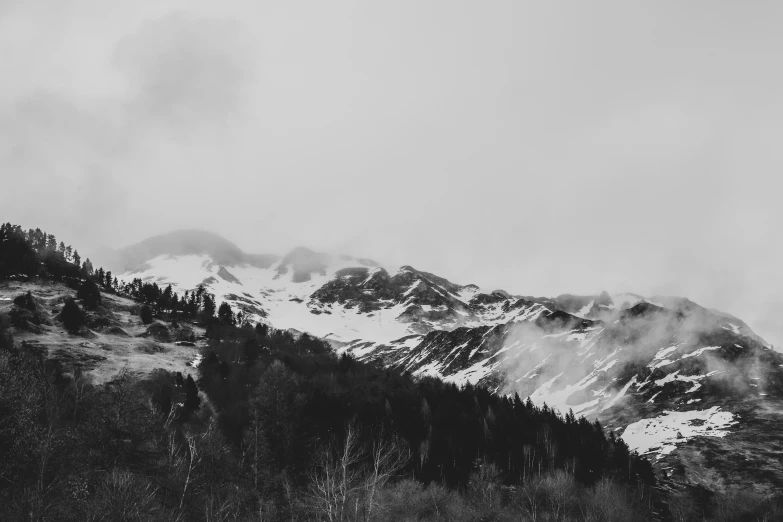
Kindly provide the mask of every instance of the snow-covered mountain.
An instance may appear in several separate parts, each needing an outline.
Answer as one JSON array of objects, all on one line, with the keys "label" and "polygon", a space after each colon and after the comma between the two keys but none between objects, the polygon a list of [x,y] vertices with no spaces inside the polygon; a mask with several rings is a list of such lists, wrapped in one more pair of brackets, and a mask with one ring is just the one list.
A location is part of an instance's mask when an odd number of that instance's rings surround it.
[{"label": "snow-covered mountain", "polygon": [[[112,268],[125,280],[136,278],[173,286],[180,293],[203,284],[218,299],[274,327],[306,332],[330,340],[335,347],[359,358],[464,385],[485,385],[494,391],[531,397],[534,402],[598,419],[619,432],[632,447],[657,456],[661,468],[678,471],[684,458],[701,459],[698,465],[711,470],[699,448],[708,447],[711,455],[736,450],[735,445],[754,430],[779,430],[783,388],[783,357],[738,319],[678,297],[644,297],[633,294],[582,296],[568,295],[546,298],[512,295],[502,290],[486,291],[474,285],[461,285],[409,266],[393,269],[368,259],[318,253],[301,247],[283,256],[246,254],[234,245],[212,234],[187,231],[157,237],[114,253]],[[782,465],[757,462],[779,481],[783,481]],[[748,452],[745,460],[759,458]],[[722,460],[716,469],[726,469]]]}]

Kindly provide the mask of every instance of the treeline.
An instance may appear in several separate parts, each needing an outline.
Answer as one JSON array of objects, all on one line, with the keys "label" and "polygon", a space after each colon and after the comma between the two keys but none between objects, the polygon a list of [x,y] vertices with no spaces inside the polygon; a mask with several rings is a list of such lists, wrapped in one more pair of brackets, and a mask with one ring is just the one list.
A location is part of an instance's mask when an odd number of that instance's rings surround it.
[{"label": "treeline", "polygon": [[[611,491],[627,509],[644,510],[651,498],[649,465],[628,452],[622,441],[604,437],[598,426],[514,399],[499,398],[471,386],[461,389],[432,380],[417,382],[407,376],[334,355],[326,343],[305,334],[297,338],[287,332],[247,327],[231,333],[232,340],[212,340],[202,354],[198,381],[159,369],[144,381],[122,374],[106,385],[96,386],[83,374],[64,375],[57,363],[30,345],[17,346],[0,330],[0,518],[7,520],[475,520],[489,513],[517,513],[546,508],[549,481],[587,499],[591,487]],[[538,492],[532,504],[522,502],[522,485]]]},{"label": "treeline", "polygon": [[271,448],[276,455],[293,455],[285,467],[297,477],[306,470],[308,440],[327,440],[352,420],[363,426],[394,434],[404,440],[412,458],[406,470],[426,484],[435,480],[451,487],[464,488],[477,462],[493,462],[502,473],[506,485],[520,484],[529,475],[555,469],[569,470],[578,481],[590,485],[605,475],[632,484],[654,482],[654,476],[649,462],[631,453],[626,444],[611,433],[607,437],[598,422],[591,423],[570,413],[563,416],[545,405],[540,408],[518,397],[502,397],[468,384],[461,388],[433,378],[414,379],[409,375],[359,362],[347,355],[337,358],[327,343],[304,334],[296,340],[288,331],[275,331],[265,336],[247,326],[235,332],[233,341],[212,341],[203,354],[199,384],[219,411],[219,421],[228,440],[238,446],[252,419],[252,404],[272,392],[259,386],[262,381],[261,374],[276,360],[282,360],[290,378],[291,412],[284,417],[294,423],[284,429],[292,434],[284,439],[297,449]]},{"label": "treeline", "polygon": [[61,241],[58,243],[56,237],[38,228],[25,231],[19,226],[6,223],[0,225],[0,281],[21,277],[32,280],[41,279],[62,282],[75,289],[83,280],[89,280],[107,291],[118,292],[123,285],[110,271],[105,271],[101,266],[96,270],[88,257],[84,261],[77,250]]},{"label": "treeline", "polygon": [[0,520],[206,520],[455,521],[504,520],[754,520],[781,514],[769,500],[747,493],[730,497],[719,496],[700,502],[682,495],[666,496],[650,486],[649,464],[628,452],[622,441],[604,436],[597,425],[518,400],[497,397],[472,387],[461,389],[429,379],[420,381],[333,354],[323,342],[306,335],[297,338],[286,332],[244,328],[230,340],[213,341],[203,351],[198,380],[158,369],[144,380],[122,373],[111,382],[98,386],[78,371],[69,376],[32,345],[17,346],[0,330]]},{"label": "treeline", "polygon": [[83,260],[78,251],[62,241],[58,242],[55,236],[38,228],[25,231],[20,226],[9,223],[0,224],[0,282],[11,278],[42,279],[62,282],[85,294],[77,296],[92,310],[100,303],[100,290],[115,293],[140,301],[148,307],[145,311],[150,323],[152,317],[198,319],[207,324],[218,322],[227,325],[242,325],[249,319],[240,312],[235,315],[227,302],[217,307],[214,295],[207,292],[203,285],[192,291],[187,291],[180,297],[169,285],[162,289],[155,283],[148,283],[136,278],[129,282],[122,281],[102,267],[95,269],[89,258]]},{"label": "treeline", "polygon": [[24,231],[20,226],[7,223],[0,225],[0,280],[21,276],[29,278],[41,277],[66,282],[80,279],[93,272],[92,265],[88,258],[83,263],[78,251],[60,241],[58,245],[56,237],[39,229]]},{"label": "treeline", "polygon": [[[201,287],[180,297],[170,288],[139,280],[123,283],[101,268],[76,263],[78,253],[64,246],[50,249],[54,236],[5,224],[0,229],[0,277],[47,277],[73,286],[85,309],[101,305],[101,290],[125,295],[142,302],[142,321],[187,319],[206,325],[208,345],[201,350],[197,373],[186,375],[158,370],[144,380],[122,373],[111,382],[99,386],[78,371],[67,375],[35,345],[15,345],[0,316],[0,520],[321,520],[338,521],[457,520],[594,520],[617,521],[658,519],[697,520],[730,520],[776,513],[777,506],[760,497],[737,503],[716,497],[707,501],[665,496],[656,488],[652,466],[599,424],[515,397],[502,397],[469,385],[462,387],[362,363],[346,355],[337,356],[325,340],[249,324],[225,302],[217,309],[214,297]],[[85,314],[72,299],[64,304],[61,319],[68,330],[79,329]],[[36,313],[34,298],[28,293],[13,300],[20,313]],[[25,262],[14,261],[8,252],[17,252]]]},{"label": "treeline", "polygon": [[200,285],[193,291],[185,291],[181,297],[173,290],[171,284],[162,289],[156,282],[148,283],[137,278],[128,283],[121,282],[116,290],[121,294],[141,302],[150,307],[152,314],[167,319],[176,319],[180,318],[197,319],[207,324],[216,320],[223,325],[233,326],[246,324],[248,319],[241,311],[235,314],[228,303],[222,303],[218,308],[214,295],[206,291],[204,286]]}]

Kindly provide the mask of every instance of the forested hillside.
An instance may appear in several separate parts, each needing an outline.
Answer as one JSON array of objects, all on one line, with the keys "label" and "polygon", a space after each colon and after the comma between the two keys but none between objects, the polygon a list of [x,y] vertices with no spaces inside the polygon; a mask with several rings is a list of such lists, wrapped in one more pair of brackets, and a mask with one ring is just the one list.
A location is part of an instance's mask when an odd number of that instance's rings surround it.
[{"label": "forested hillside", "polygon": [[[772,513],[775,507],[764,499],[682,494],[657,485],[650,462],[632,453],[624,442],[595,423],[534,404],[518,396],[498,396],[481,387],[457,386],[337,355],[324,340],[238,319],[228,305],[216,309],[212,296],[196,288],[183,298],[153,284],[115,282],[108,273],[77,264],[75,251],[50,247],[49,235],[4,224],[0,233],[0,279],[21,278],[68,286],[76,291],[51,324],[35,325],[42,304],[34,290],[16,296],[7,314],[0,312],[0,520],[550,520],[733,520],[735,516]],[[146,374],[123,371],[104,384],[95,385],[89,374],[52,357],[35,342],[14,342],[14,334],[60,330],[66,336],[89,339],[94,323],[87,320],[94,309],[111,307],[110,292],[137,299],[139,320],[162,332],[196,323],[203,336],[190,342],[196,362],[190,375],[161,369]]]},{"label": "forested hillside", "polygon": [[[28,346],[16,346],[4,331],[0,370],[2,426],[0,435],[3,512],[8,519],[105,520],[177,518],[214,520],[219,512],[260,518],[329,518],[330,509],[338,518],[395,519],[394,510],[439,508],[452,513],[454,501],[464,504],[464,516],[511,508],[518,486],[554,477],[569,489],[604,484],[632,506],[650,505],[650,464],[630,454],[621,441],[605,437],[600,427],[512,399],[500,398],[480,389],[461,389],[432,380],[416,382],[407,377],[333,355],[325,343],[309,337],[247,328],[220,332],[231,339],[213,340],[204,351],[197,384],[192,377],[158,371],[144,380],[124,374],[105,386],[93,386],[83,374],[63,375],[55,361],[48,361]],[[421,497],[419,506],[397,498],[402,488]],[[436,504],[423,501],[425,489]]]}]

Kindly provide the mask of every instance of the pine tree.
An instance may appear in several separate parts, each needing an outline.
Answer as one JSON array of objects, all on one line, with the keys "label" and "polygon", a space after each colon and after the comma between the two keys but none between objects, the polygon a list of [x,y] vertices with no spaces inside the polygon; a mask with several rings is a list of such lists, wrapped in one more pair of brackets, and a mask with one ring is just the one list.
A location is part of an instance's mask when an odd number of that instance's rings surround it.
[{"label": "pine tree", "polygon": [[73,299],[67,299],[61,312],[60,316],[66,329],[70,332],[76,332],[84,323],[84,313],[78,306]]},{"label": "pine tree", "polygon": [[216,309],[214,298],[211,294],[205,292],[202,297],[203,303],[203,308],[202,313],[206,319],[214,317]]},{"label": "pine tree", "polygon": [[171,285],[169,283],[160,296],[158,300],[158,305],[161,310],[166,311],[171,310],[172,306],[173,292]]},{"label": "pine tree", "polygon": [[91,277],[94,273],[94,269],[92,264],[89,258],[87,258],[84,262],[82,266],[82,270],[83,274],[87,277]]},{"label": "pine tree", "polygon": [[228,325],[235,325],[235,318],[232,310],[229,304],[224,301],[220,306],[218,312],[218,318],[223,324]]},{"label": "pine tree", "polygon": [[73,249],[72,248],[69,244],[65,249],[65,259],[70,262],[72,258]]},{"label": "pine tree", "polygon": [[144,324],[150,324],[153,320],[153,316],[152,311],[149,305],[143,305],[140,311],[140,318]]},{"label": "pine tree", "polygon": [[268,325],[258,322],[255,327],[255,331],[258,336],[262,338],[266,337],[268,334],[269,329]]},{"label": "pine tree", "polygon": [[93,281],[88,278],[81,285],[77,293],[77,298],[81,299],[87,309],[94,309],[101,303],[101,297],[99,288]]},{"label": "pine tree", "polygon": [[77,250],[74,250],[73,257],[73,263],[78,267],[82,266],[81,265],[81,258]]},{"label": "pine tree", "polygon": [[198,388],[190,373],[185,381],[185,386],[186,398],[184,404],[185,411],[194,412],[199,409],[201,400],[198,394]]}]

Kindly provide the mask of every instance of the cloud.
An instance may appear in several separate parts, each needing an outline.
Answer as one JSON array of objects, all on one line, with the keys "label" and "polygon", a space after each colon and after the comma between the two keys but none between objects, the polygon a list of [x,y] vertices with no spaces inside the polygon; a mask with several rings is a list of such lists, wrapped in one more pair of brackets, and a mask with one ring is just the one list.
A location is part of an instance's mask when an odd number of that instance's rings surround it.
[{"label": "cloud", "polygon": [[131,120],[146,119],[142,124],[155,123],[171,126],[175,132],[184,132],[194,126],[222,129],[241,117],[242,108],[247,102],[247,87],[253,72],[252,47],[242,39],[243,27],[236,21],[199,18],[180,10],[158,19],[145,21],[136,32],[123,38],[117,46],[115,56],[117,65],[126,73],[132,94],[127,109]]},{"label": "cloud", "polygon": [[[681,295],[741,317],[783,345],[783,327],[775,319],[783,310],[772,289],[780,287],[783,250],[775,239],[776,224],[783,221],[779,180],[783,74],[773,66],[783,55],[779,5],[693,7],[669,2],[641,7],[624,1],[584,5],[501,1],[486,5],[468,1],[371,3],[171,0],[35,2],[0,2],[0,170],[6,190],[0,192],[4,220],[44,227],[76,244],[120,246],[177,228],[200,227],[218,231],[247,251],[280,253],[301,243],[317,249],[351,248],[349,253],[397,265],[410,264],[453,279],[528,295],[611,292]],[[90,186],[101,201],[119,201],[102,222],[113,234],[63,223],[90,223],[79,191]]]}]

